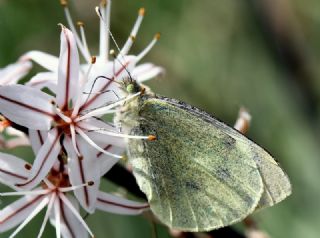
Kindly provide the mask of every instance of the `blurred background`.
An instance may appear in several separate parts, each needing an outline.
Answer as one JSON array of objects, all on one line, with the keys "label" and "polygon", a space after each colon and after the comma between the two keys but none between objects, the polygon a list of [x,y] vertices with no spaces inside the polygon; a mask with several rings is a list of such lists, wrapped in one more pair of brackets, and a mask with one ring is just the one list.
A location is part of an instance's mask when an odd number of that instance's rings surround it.
[{"label": "blurred background", "polygon": [[[166,76],[153,80],[148,83],[154,92],[170,97],[176,98],[203,109],[230,125],[234,123],[240,107],[244,105],[250,112],[253,119],[248,136],[273,154],[290,177],[293,187],[293,195],[274,207],[263,210],[253,216],[259,227],[275,238],[319,238],[320,222],[320,142],[319,138],[320,72],[318,65],[320,61],[320,0],[223,0],[114,0],[112,4],[112,21],[111,30],[120,45],[124,43],[135,20],[139,7],[145,7],[147,12],[143,24],[131,53],[137,54],[146,46],[156,32],[162,32],[161,40],[144,60],[166,67]],[[0,0],[0,68],[15,61],[19,56],[27,51],[35,49],[58,55],[60,30],[57,23],[66,23],[59,1],[21,0]],[[152,227],[151,223],[142,217],[127,217],[99,212],[87,218],[89,225],[95,232],[96,237],[129,238],[152,237]],[[98,19],[93,9],[100,1],[70,0],[69,4],[74,20],[81,20],[85,22],[91,52],[98,52]],[[17,237],[36,237],[43,214],[41,214],[23,230]],[[23,147],[12,152],[24,157],[32,156],[31,151]],[[159,238],[170,237],[166,228],[158,226]],[[44,237],[55,237],[53,228],[48,226]],[[8,237],[9,233],[0,234],[0,237]],[[234,228],[241,229],[241,224]]]}]

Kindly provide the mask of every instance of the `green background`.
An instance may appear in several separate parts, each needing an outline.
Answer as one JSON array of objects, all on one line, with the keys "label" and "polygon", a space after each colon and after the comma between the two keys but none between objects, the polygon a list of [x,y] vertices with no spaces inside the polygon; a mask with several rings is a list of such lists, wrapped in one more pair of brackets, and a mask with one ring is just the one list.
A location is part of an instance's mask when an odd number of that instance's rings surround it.
[{"label": "green background", "polygon": [[[257,213],[254,217],[260,228],[275,238],[312,238],[319,237],[320,217],[320,190],[319,185],[320,171],[319,121],[320,71],[318,65],[320,58],[320,2],[316,0],[223,0],[114,0],[112,8],[112,31],[120,45],[125,41],[135,20],[139,7],[146,7],[147,13],[136,42],[131,52],[136,54],[141,51],[159,30],[163,37],[144,61],[153,62],[166,68],[166,75],[149,83],[154,91],[169,97],[180,99],[205,110],[231,125],[236,119],[239,107],[244,106],[249,110],[253,118],[248,136],[273,154],[290,177],[293,187],[293,195],[280,204]],[[59,31],[58,23],[66,23],[59,1],[21,0],[0,0],[0,68],[14,61],[23,53],[32,49],[42,50],[57,55],[59,51]],[[88,222],[97,237],[131,238],[151,237],[151,223],[142,217],[127,217],[99,212],[88,218]],[[74,20],[85,21],[88,40],[92,52],[98,52],[98,20],[93,9],[99,1],[75,0],[69,3]],[[38,215],[17,237],[36,237],[43,215]],[[22,148],[14,152],[24,157],[32,156],[31,151]],[[159,226],[159,238],[170,237],[165,228]],[[44,237],[55,237],[53,229],[49,224]],[[7,199],[3,200],[2,206],[8,203]],[[8,237],[8,231],[0,237]]]}]

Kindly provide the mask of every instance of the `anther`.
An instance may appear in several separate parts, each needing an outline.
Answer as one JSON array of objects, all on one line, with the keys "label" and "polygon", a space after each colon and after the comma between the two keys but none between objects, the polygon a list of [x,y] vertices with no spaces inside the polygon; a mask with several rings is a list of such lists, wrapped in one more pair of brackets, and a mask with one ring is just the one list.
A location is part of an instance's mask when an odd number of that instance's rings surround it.
[{"label": "anther", "polygon": [[32,166],[30,164],[26,164],[24,165],[25,169],[30,170],[31,170]]},{"label": "anther", "polygon": [[51,100],[50,103],[51,104],[54,106],[56,105],[55,101],[53,100]]},{"label": "anther", "polygon": [[66,7],[68,5],[68,1],[66,0],[60,0],[60,2],[61,6]]},{"label": "anther", "polygon": [[156,40],[159,40],[161,36],[162,35],[158,32],[159,33],[156,33],[154,37],[155,37]]},{"label": "anther", "polygon": [[146,88],[145,87],[141,87],[141,91],[140,89],[141,95],[145,95],[144,94],[146,90]]},{"label": "anther", "polygon": [[140,8],[139,11],[139,15],[144,16],[145,14],[145,8]]},{"label": "anther", "polygon": [[116,58],[116,54],[114,49],[111,49],[109,52],[109,53],[112,57]]},{"label": "anther", "polygon": [[136,37],[132,35],[131,34],[130,39],[134,42],[136,39]]},{"label": "anther", "polygon": [[96,62],[96,56],[92,56],[91,59],[91,64],[95,64]]},{"label": "anther", "polygon": [[84,158],[83,156],[79,156],[78,158],[81,162]]},{"label": "anther", "polygon": [[93,186],[94,184],[94,182],[93,181],[89,181],[88,184],[88,186]]},{"label": "anther", "polygon": [[101,5],[104,7],[106,7],[107,3],[107,0],[101,0]]},{"label": "anther", "polygon": [[156,136],[152,135],[149,135],[148,138],[149,141],[153,141],[157,139]]},{"label": "anther", "polygon": [[84,23],[82,21],[78,21],[77,24],[77,26],[82,27],[84,26]]}]

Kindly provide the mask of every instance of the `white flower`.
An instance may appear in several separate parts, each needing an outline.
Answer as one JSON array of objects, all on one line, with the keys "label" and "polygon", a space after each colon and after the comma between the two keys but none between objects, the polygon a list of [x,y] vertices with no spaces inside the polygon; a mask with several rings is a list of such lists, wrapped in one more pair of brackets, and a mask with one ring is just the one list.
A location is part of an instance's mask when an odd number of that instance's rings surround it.
[{"label": "white flower", "polygon": [[[114,112],[110,110],[135,96],[135,95],[123,99],[119,99],[115,102],[110,101],[110,97],[92,97],[88,99],[88,95],[82,93],[83,88],[90,88],[91,82],[86,83],[86,78],[81,77],[79,61],[75,40],[71,31],[62,26],[61,41],[61,46],[58,71],[58,82],[56,96],[53,97],[37,89],[21,85],[0,86],[0,112],[11,121],[28,128],[31,144],[37,156],[36,157],[29,175],[28,180],[17,184],[18,187],[26,189],[34,188],[45,177],[56,162],[62,148],[60,141],[63,141],[63,145],[68,154],[69,160],[69,174],[72,186],[94,180],[95,184],[87,190],[88,196],[84,197],[78,193],[75,194],[82,206],[90,213],[94,211],[97,192],[101,175],[99,165],[93,166],[89,165],[85,166],[86,162],[94,164],[97,157],[94,153],[87,153],[93,147],[97,151],[106,155],[105,162],[110,167],[122,156],[112,151],[124,150],[125,146],[124,141],[120,138],[150,139],[150,136],[133,136],[121,134],[111,125],[102,121],[98,117],[105,114]],[[99,108],[97,109],[86,107],[88,100]]]},{"label": "white flower", "polygon": [[[44,219],[38,235],[38,238],[42,235],[46,224],[49,219],[56,228],[56,237],[59,238],[60,234],[65,238],[84,238],[89,236],[94,237],[90,229],[80,215],[78,202],[67,192],[76,191],[82,188],[94,186],[92,181],[71,187],[68,175],[64,167],[57,164],[50,172],[41,187],[28,191],[22,191],[3,193],[0,194],[2,196],[12,196],[23,195],[23,197],[10,204],[0,211],[0,233],[17,226],[19,227],[11,234],[10,238],[15,237],[17,233],[35,217],[43,208],[47,207]],[[29,176],[31,166],[24,161],[14,156],[2,153],[0,153],[0,179],[2,183],[11,187],[16,190],[21,189],[14,184],[25,181]],[[99,191],[97,197],[97,201],[96,205],[98,209],[109,212],[120,214],[128,214],[132,215],[139,214],[143,211],[148,208],[148,204],[135,202],[119,197]]]},{"label": "white flower", "polygon": [[[67,21],[70,28],[74,35],[77,46],[82,56],[86,63],[80,67],[86,78],[91,82],[90,86],[84,89],[84,92],[90,92],[87,101],[81,108],[90,110],[97,107],[97,97],[106,102],[111,98],[116,99],[118,95],[122,93],[116,81],[125,77],[132,77],[140,83],[155,77],[163,73],[164,69],[151,63],[146,63],[136,66],[141,60],[152,48],[158,40],[160,35],[156,34],[154,38],[146,48],[141,53],[136,56],[132,55],[127,55],[133,44],[143,19],[145,11],[143,8],[139,10],[139,14],[130,35],[116,58],[109,59],[109,49],[110,37],[116,43],[110,31],[110,17],[111,1],[101,1],[99,10],[100,18],[100,37],[99,52],[98,56],[94,58],[96,63],[92,64],[92,57],[86,39],[83,23],[78,24],[80,31],[79,35],[73,22],[68,8],[66,0],[62,0],[61,3],[64,8]],[[30,51],[21,57],[21,60],[32,60],[51,72],[40,73],[30,80],[28,85],[42,87],[47,86],[55,93],[54,84],[58,70],[58,58],[49,54],[37,51]]]}]

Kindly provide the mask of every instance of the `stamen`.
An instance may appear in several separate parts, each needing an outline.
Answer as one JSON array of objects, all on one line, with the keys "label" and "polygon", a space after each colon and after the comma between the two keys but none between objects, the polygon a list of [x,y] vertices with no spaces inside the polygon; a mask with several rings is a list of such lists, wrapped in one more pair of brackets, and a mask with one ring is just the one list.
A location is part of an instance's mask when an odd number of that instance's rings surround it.
[{"label": "stamen", "polygon": [[[101,28],[107,30],[105,33],[107,36],[107,32],[110,36],[116,47],[119,52],[121,51],[112,33],[111,32],[109,27],[110,23],[109,24],[110,19],[107,21],[105,21],[103,14],[101,12],[99,7],[96,7],[96,12],[99,17],[101,21],[99,22],[102,24],[104,23],[107,28]],[[101,45],[100,46],[100,57],[102,53],[107,57],[107,54],[109,46],[102,50],[105,50],[102,52]],[[110,4],[111,4],[110,2],[107,6],[107,17],[110,17],[110,14],[108,9],[110,9]],[[102,34],[101,32],[100,37]],[[107,38],[109,37],[105,37]],[[101,41],[99,42],[101,43]]]},{"label": "stamen", "polygon": [[120,105],[125,102],[126,102],[139,95],[140,95],[140,92],[137,93],[129,96],[128,96],[125,98],[109,105],[95,110],[91,111],[88,113],[82,116],[75,119],[75,122],[79,122],[79,121],[87,119],[91,117],[98,116],[105,114],[111,109],[115,108],[115,107]]},{"label": "stamen", "polygon": [[[88,69],[85,75],[81,81],[80,84],[82,85],[79,89],[78,95],[78,99],[76,100],[74,108],[71,115],[72,118],[76,117],[76,116],[79,112],[79,110],[81,106],[83,101],[81,96],[82,92],[84,89],[89,78],[89,76],[91,72],[93,66],[96,62],[96,58],[97,57],[93,56],[91,58],[91,64],[90,64]],[[88,100],[88,98],[86,99]]]},{"label": "stamen", "polygon": [[59,196],[60,198],[64,203],[70,210],[75,216],[78,220],[83,226],[91,236],[93,238],[94,238],[94,236],[92,232],[88,226],[82,218],[78,211],[76,210],[72,204],[68,199],[63,193],[60,193]]},{"label": "stamen", "polygon": [[143,139],[151,141],[156,140],[156,137],[154,135],[144,136],[131,135],[125,134],[116,133],[108,131],[105,130],[107,129],[102,128],[98,128],[96,129],[88,130],[88,132],[95,132],[111,136],[124,138],[133,139]]},{"label": "stamen", "polygon": [[41,237],[43,233],[48,220],[54,203],[56,195],[57,194],[53,193],[50,199],[45,216],[44,218],[39,232],[37,238],[40,238]]},{"label": "stamen", "polygon": [[66,116],[61,112],[60,108],[58,108],[54,106],[53,108],[56,114],[64,121],[69,124],[70,123],[72,122],[71,118],[70,118]]},{"label": "stamen", "polygon": [[118,158],[122,158],[122,156],[111,153],[105,150],[100,147],[85,134],[81,129],[77,128],[76,129],[76,130],[83,139],[87,141],[88,145],[89,144],[96,149],[104,154],[105,154],[112,157]]},{"label": "stamen", "polygon": [[9,237],[10,238],[11,238],[15,237],[18,233],[19,232],[36,216],[48,203],[49,202],[48,199],[50,198],[46,197],[40,203],[28,216],[18,227]]},{"label": "stamen", "polygon": [[79,49],[81,53],[88,63],[89,61],[90,63],[90,54],[88,48],[85,48],[81,41],[79,36],[73,23],[73,21],[66,1],[61,0],[61,2],[65,2],[67,4],[60,4],[62,5],[64,9],[65,15],[68,25],[75,37],[76,42]]},{"label": "stamen", "polygon": [[44,189],[46,190],[40,190],[24,191],[20,191],[10,192],[0,193],[0,196],[16,196],[33,195],[44,195],[50,193],[50,190],[48,189]]},{"label": "stamen", "polygon": [[80,21],[78,21],[77,24],[79,26],[81,38],[83,46],[86,51],[86,54],[91,55],[90,52],[87,42],[84,28],[84,23]]},{"label": "stamen", "polygon": [[60,222],[61,217],[59,216],[61,216],[60,211],[60,206],[59,199],[55,199],[54,209],[55,213],[55,220],[56,234],[56,238],[60,238],[61,236],[61,220]]},{"label": "stamen", "polygon": [[51,190],[55,188],[55,186],[46,178],[43,179],[43,180],[46,185],[47,185],[50,190],[51,188]]},{"label": "stamen", "polygon": [[73,146],[76,153],[79,158],[81,155],[77,147],[76,139],[75,126],[72,124],[70,124],[71,139],[72,143]]},{"label": "stamen", "polygon": [[93,186],[94,184],[94,182],[93,181],[89,181],[89,182],[82,184],[68,187],[60,188],[59,189],[60,192],[65,192],[63,193],[73,191],[83,187],[89,186]]},{"label": "stamen", "polygon": [[[99,54],[103,61],[106,62],[108,61],[108,54],[107,54],[109,50],[109,37],[108,33],[110,28],[111,5],[111,0],[110,1],[102,0],[100,4],[100,6],[103,11],[98,14],[98,15],[100,19],[100,37]],[[96,10],[97,12],[97,8],[100,9],[97,6]]]},{"label": "stamen", "polygon": [[129,37],[127,41],[121,50],[119,54],[120,56],[125,55],[128,53],[131,47],[134,42],[139,29],[142,22],[143,18],[145,14],[145,10],[146,9],[143,8],[139,9],[139,14],[137,19],[134,25]]},{"label": "stamen", "polygon": [[145,57],[146,54],[150,52],[150,51],[160,38],[160,33],[157,33],[154,37],[153,39],[145,49],[138,55],[136,59],[136,63],[140,61],[143,57]]}]

